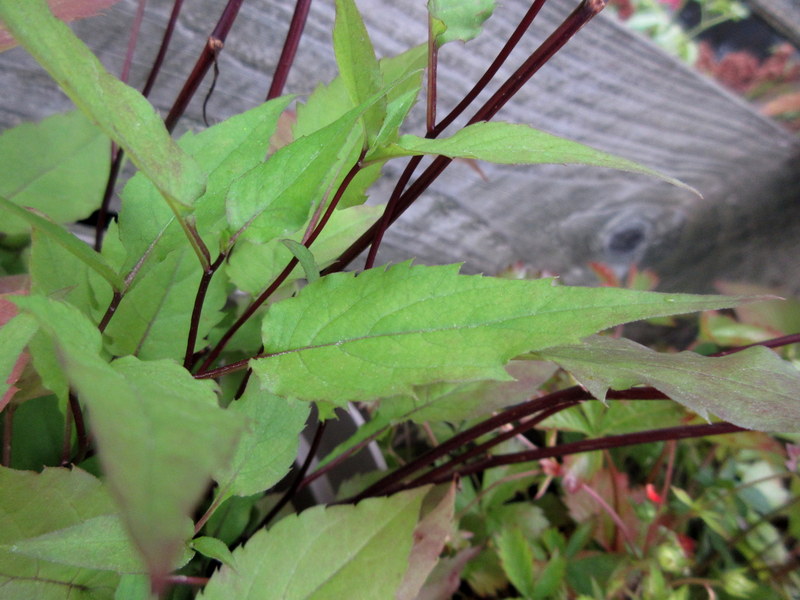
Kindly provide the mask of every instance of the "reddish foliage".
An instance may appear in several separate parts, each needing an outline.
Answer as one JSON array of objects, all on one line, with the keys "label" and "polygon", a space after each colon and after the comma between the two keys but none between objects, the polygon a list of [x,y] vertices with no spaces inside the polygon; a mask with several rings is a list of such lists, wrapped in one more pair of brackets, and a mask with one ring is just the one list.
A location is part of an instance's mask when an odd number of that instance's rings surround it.
[{"label": "reddish foliage", "polygon": [[701,42],[699,46],[700,53],[696,65],[698,69],[711,75],[727,87],[737,92],[745,94],[753,92],[762,86],[800,81],[800,63],[791,59],[794,50],[790,44],[783,44],[777,48],[771,56],[762,61],[748,52],[744,51],[729,53],[720,59],[716,58],[714,51],[707,43]]}]

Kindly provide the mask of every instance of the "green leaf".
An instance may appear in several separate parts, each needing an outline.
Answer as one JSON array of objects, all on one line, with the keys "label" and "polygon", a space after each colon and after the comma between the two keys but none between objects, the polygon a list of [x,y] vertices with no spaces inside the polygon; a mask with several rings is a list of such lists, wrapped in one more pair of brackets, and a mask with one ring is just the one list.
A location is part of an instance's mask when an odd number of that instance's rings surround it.
[{"label": "green leaf", "polygon": [[65,250],[77,258],[109,283],[113,289],[118,290],[122,289],[122,280],[107,263],[100,254],[91,249],[88,245],[60,226],[50,220],[31,211],[18,206],[4,198],[0,196],[0,205],[6,212],[19,218],[49,237]]},{"label": "green leaf", "polygon": [[[340,75],[354,106],[360,105],[376,94],[381,88],[381,74],[372,44],[354,0],[336,0],[336,16],[333,31],[333,46]],[[386,116],[386,99],[382,97],[365,109],[362,117],[368,142],[371,146]]]},{"label": "green leaf", "polygon": [[127,533],[121,520],[118,515],[101,515],[86,520],[75,525],[16,542],[8,548],[11,552],[33,558],[70,566],[99,570],[108,570],[120,573],[144,573],[145,569],[140,556]]},{"label": "green leaf", "polygon": [[677,186],[697,193],[694,189],[674,178],[662,174],[629,160],[611,155],[582,144],[543,132],[526,125],[497,122],[479,122],[464,128],[449,138],[430,139],[409,135],[401,136],[397,143],[388,146],[371,157],[372,160],[383,160],[390,157],[430,154],[447,156],[453,158],[467,158],[502,164],[582,164],[610,168],[653,176]]},{"label": "green leaf", "polygon": [[0,0],[0,16],[16,39],[48,72],[81,111],[88,116],[128,154],[134,164],[152,180],[176,212],[191,205],[204,189],[205,177],[195,162],[172,141],[161,119],[153,107],[139,92],[123,83],[108,72],[85,44],[78,39],[66,25],[53,16],[44,0],[28,0],[24,3],[13,0]]},{"label": "green leaf", "polygon": [[283,519],[268,530],[262,530],[253,535],[244,547],[233,552],[238,569],[223,567],[216,572],[198,598],[205,600],[273,600],[327,599],[336,600],[352,597],[355,589],[360,600],[393,598],[404,577],[422,500],[430,488],[420,488],[385,498],[368,499],[354,506],[315,507]]},{"label": "green leaf", "polygon": [[550,557],[544,568],[537,576],[534,589],[534,593],[532,597],[535,600],[547,600],[556,596],[559,589],[566,576],[567,566],[567,562],[565,558],[557,554]]},{"label": "green leaf", "polygon": [[360,147],[362,134],[356,126],[358,119],[368,105],[380,98],[376,95],[366,103],[350,111],[329,125],[281,148],[263,164],[256,167],[233,183],[227,197],[227,219],[233,233],[232,240],[243,238],[263,242],[295,232],[305,223],[315,208],[332,189],[332,185],[352,164],[353,146]]},{"label": "green leaf", "polygon": [[88,406],[91,428],[97,443],[99,457],[111,491],[120,507],[123,519],[143,558],[154,583],[159,584],[179,555],[192,530],[188,517],[205,490],[211,475],[223,466],[232,454],[241,429],[240,420],[233,414],[218,407],[214,384],[196,380],[185,369],[170,361],[143,362],[133,357],[120,358],[109,365],[99,355],[101,344],[100,333],[75,307],[49,299],[31,296],[16,298],[17,306],[32,313],[54,341],[62,367],[79,398]]},{"label": "green leaf", "polygon": [[[99,206],[106,184],[110,160],[110,143],[107,137],[80,112],[74,111],[69,113],[53,115],[37,123],[25,123],[4,132],[0,137],[0,161],[3,165],[3,176],[0,180],[0,194],[17,205],[34,208],[58,223],[69,223],[86,217]],[[7,234],[26,233],[32,224],[17,212],[10,212],[0,225],[0,230]]]},{"label": "green leaf", "polygon": [[234,457],[223,465],[214,475],[224,496],[232,495],[246,496],[265,491],[280,481],[288,472],[296,456],[301,432],[304,428],[309,412],[309,404],[282,398],[260,390],[256,385],[250,384],[241,398],[230,405],[227,411],[241,416],[248,426],[239,442]]},{"label": "green leaf", "polygon": [[533,554],[520,529],[516,528],[506,528],[495,536],[498,554],[503,568],[509,580],[526,599],[534,599],[535,591],[535,581],[533,567]]},{"label": "green leaf", "polygon": [[651,293],[609,288],[554,287],[551,280],[515,280],[458,275],[458,265],[426,267],[404,263],[388,269],[372,269],[357,276],[347,273],[331,274],[304,288],[297,297],[274,304],[262,322],[264,354],[250,363],[265,388],[281,396],[343,404],[351,400],[362,400],[412,393],[413,386],[442,381],[510,380],[503,366],[514,357],[522,353],[575,342],[588,335],[621,323],[649,317],[737,305],[742,298]]},{"label": "green leaf", "polygon": [[[261,244],[245,240],[239,241],[224,268],[233,283],[240,289],[254,295],[258,294],[272,282],[291,260],[292,254],[280,240],[275,239],[267,243]],[[356,206],[354,207],[335,211],[320,235],[310,248],[320,269],[327,267],[380,217],[385,206]],[[298,266],[287,278],[285,285],[289,285],[305,276],[302,268]],[[302,228],[291,236],[298,244],[306,228]]]},{"label": "green leaf", "polygon": [[[232,182],[265,161],[270,138],[275,130],[279,116],[292,97],[285,97],[270,101],[243,113],[236,115],[197,134],[187,132],[179,142],[179,146],[189,153],[209,175],[205,192],[196,202],[194,215],[199,232],[210,249],[221,246],[220,234],[227,226],[225,219],[225,195]],[[125,256],[119,263],[119,272],[127,274],[138,268],[138,278],[176,249],[186,244],[172,211],[160,200],[159,190],[139,172],[128,182],[122,193],[122,207],[119,217],[119,239],[125,250]],[[112,251],[109,242],[110,230],[102,252]],[[136,285],[136,279],[129,284]]]},{"label": "green leaf", "polygon": [[439,22],[437,31],[436,42],[439,46],[445,43],[456,40],[465,42],[475,38],[481,33],[483,23],[492,15],[496,4],[495,0],[428,0],[428,9],[431,17]]},{"label": "green leaf", "polygon": [[235,560],[232,553],[226,544],[217,538],[206,536],[202,536],[192,540],[191,547],[201,554],[207,557],[218,561],[224,565],[236,569]]},{"label": "green leaf", "polygon": [[306,280],[310,283],[320,278],[320,269],[311,251],[304,245],[292,239],[283,239],[279,241],[293,254],[293,256],[297,259],[305,274]]},{"label": "green leaf", "polygon": [[[165,358],[180,359],[184,357],[194,302],[202,272],[186,246],[173,252],[141,278],[140,282],[124,296],[105,332],[111,341],[108,349],[116,355],[133,354],[144,360]],[[209,285],[198,328],[197,350],[206,344],[204,337],[223,316],[221,309],[226,301],[227,290],[225,276],[218,272]]]},{"label": "green leaf", "polygon": [[111,572],[103,572],[55,563],[11,552],[11,548],[30,539],[69,528],[97,517],[112,515],[117,511],[102,482],[80,469],[45,468],[43,472],[17,471],[0,467],[0,590],[0,597],[12,599],[63,600],[112,598],[119,576]]},{"label": "green leaf", "polygon": [[397,139],[399,129],[409,112],[416,102],[421,88],[424,71],[427,61],[427,46],[423,44],[412,48],[397,56],[381,59],[379,63],[384,89],[388,89],[386,100],[386,115],[380,130],[377,135],[373,147],[378,148]]},{"label": "green leaf", "polygon": [[704,418],[710,413],[741,427],[765,431],[800,432],[800,406],[797,401],[797,391],[800,387],[800,371],[768,349],[756,347],[724,357],[710,358],[687,352],[668,354],[658,353],[629,340],[593,336],[582,345],[551,348],[538,353],[543,357],[554,361],[569,371],[599,399],[604,400],[607,389],[623,389],[640,384],[653,386]]},{"label": "green leaf", "polygon": [[23,351],[39,327],[37,322],[28,315],[23,314],[14,317],[0,327],[0,411],[2,411],[10,397],[6,397],[7,393],[14,388],[14,384],[19,376],[13,377],[14,372]]}]

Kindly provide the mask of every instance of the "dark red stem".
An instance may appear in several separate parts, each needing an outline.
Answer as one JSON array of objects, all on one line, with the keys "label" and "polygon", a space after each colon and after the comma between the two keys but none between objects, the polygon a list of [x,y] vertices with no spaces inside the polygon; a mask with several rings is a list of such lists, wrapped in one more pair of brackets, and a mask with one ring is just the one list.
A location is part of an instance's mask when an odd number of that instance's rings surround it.
[{"label": "dark red stem", "polygon": [[268,100],[281,96],[287,80],[289,72],[293,63],[308,15],[311,3],[311,0],[297,0],[294,13],[290,24],[281,54],[275,71],[271,85],[266,98]]},{"label": "dark red stem", "polygon": [[217,258],[208,268],[204,270],[199,283],[191,317],[189,332],[187,338],[187,343],[183,366],[190,371],[193,365],[194,350],[196,343],[201,315],[203,306],[209,285],[213,276],[223,263],[226,255],[223,251]]},{"label": "dark red stem", "polygon": [[186,109],[188,105],[208,71],[227,36],[237,16],[243,0],[229,0],[216,26],[207,41],[192,71],[178,95],[165,120],[166,128],[171,132]]},{"label": "dark red stem", "polygon": [[491,468],[592,451],[642,444],[740,432],[746,430],[730,423],[722,422],[702,425],[692,425],[650,430],[639,432],[586,440],[516,453],[495,456],[473,464],[443,478],[428,483],[442,483],[450,480],[454,474],[463,477]]}]

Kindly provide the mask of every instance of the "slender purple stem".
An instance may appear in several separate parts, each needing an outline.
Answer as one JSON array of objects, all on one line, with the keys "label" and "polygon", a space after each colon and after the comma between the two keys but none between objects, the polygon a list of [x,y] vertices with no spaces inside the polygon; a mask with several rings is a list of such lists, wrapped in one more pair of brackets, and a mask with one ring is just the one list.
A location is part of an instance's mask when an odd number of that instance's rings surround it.
[{"label": "slender purple stem", "polygon": [[427,106],[426,115],[426,134],[432,133],[436,124],[437,94],[437,77],[438,55],[438,48],[433,30],[433,17],[429,13],[428,24],[428,58],[427,81],[427,89],[426,102]]},{"label": "slender purple stem", "polygon": [[119,305],[123,298],[123,293],[119,291],[114,291],[112,299],[98,326],[100,333],[104,332],[108,324],[115,313]]},{"label": "slender purple stem", "polygon": [[783,336],[759,342],[722,351],[711,355],[711,356],[718,357],[734,354],[755,346],[763,346],[771,348],[775,348],[797,343],[800,343],[800,333]]},{"label": "slender purple stem", "polygon": [[3,419],[3,440],[2,455],[0,458],[0,464],[4,467],[10,467],[12,454],[13,420],[14,413],[16,406],[14,403],[10,402],[5,408],[2,413]]},{"label": "slender purple stem", "polygon": [[70,391],[68,396],[69,408],[75,425],[78,448],[74,463],[79,463],[85,458],[89,449],[89,440],[81,407],[76,395]]},{"label": "slender purple stem", "polygon": [[183,366],[190,371],[193,365],[194,349],[196,344],[200,320],[203,306],[209,285],[213,276],[223,263],[227,253],[221,252],[217,258],[208,268],[204,270],[199,283],[191,317]]},{"label": "slender purple stem", "polygon": [[279,97],[282,93],[288,78],[288,74],[294,61],[295,57],[308,15],[311,3],[311,0],[297,0],[292,18],[273,79],[266,98],[268,100]]},{"label": "slender purple stem", "polygon": [[158,52],[151,68],[146,82],[141,93],[146,97],[148,97],[154,85],[159,73],[165,57],[183,4],[183,0],[174,0],[173,6]]},{"label": "slender purple stem", "polygon": [[458,465],[463,464],[475,457],[483,454],[493,447],[526,431],[531,429],[552,415],[577,405],[582,401],[566,401],[545,409],[533,418],[522,422],[513,427],[453,458],[446,463],[412,480],[409,485],[416,486],[423,485],[427,482],[437,480],[454,470]]},{"label": "slender purple stem", "polygon": [[237,16],[243,0],[229,0],[217,24],[208,39],[192,71],[178,95],[165,120],[168,131],[172,131],[180,118],[184,113],[196,91],[213,63],[216,54],[226,38]]},{"label": "slender purple stem", "polygon": [[[454,474],[463,477],[491,468],[592,451],[642,444],[740,432],[747,430],[726,422],[701,425],[692,425],[650,430],[628,434],[624,434],[563,444],[557,446],[495,456],[473,464],[461,470],[429,483],[443,483],[449,481]],[[405,487],[395,490],[399,491]]]}]

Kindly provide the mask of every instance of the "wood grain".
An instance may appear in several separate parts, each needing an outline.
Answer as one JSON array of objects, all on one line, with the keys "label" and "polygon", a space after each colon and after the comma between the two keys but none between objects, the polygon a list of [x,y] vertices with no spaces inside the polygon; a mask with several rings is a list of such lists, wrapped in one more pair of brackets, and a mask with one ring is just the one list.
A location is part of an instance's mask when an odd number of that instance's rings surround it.
[{"label": "wood grain", "polygon": [[[800,290],[800,184],[798,140],[739,99],[621,26],[611,16],[601,15],[568,44],[499,115],[498,119],[525,123],[613,152],[680,178],[702,191],[702,198],[642,176],[584,167],[562,166],[516,167],[481,165],[489,179],[487,183],[465,164],[456,162],[390,232],[380,258],[395,261],[413,257],[425,263],[464,261],[466,272],[494,272],[517,260],[560,274],[569,282],[592,281],[585,264],[591,260],[605,261],[622,273],[632,262],[653,267],[662,275],[664,287],[703,291],[717,278],[744,279]],[[256,0],[245,3],[220,58],[220,79],[209,103],[209,114],[215,122],[263,101],[291,14],[293,2]],[[453,44],[442,49],[439,73],[440,115],[455,103],[481,73],[528,6],[523,0],[505,0],[486,26],[485,36],[465,45]],[[6,127],[68,108],[69,104],[21,49],[0,55],[0,125]],[[187,2],[162,74],[151,100],[165,113],[194,62],[224,3],[218,0]],[[423,0],[373,0],[359,2],[380,56],[392,55],[426,39]],[[286,91],[304,94],[336,73],[330,41],[333,1],[315,0]],[[124,0],[103,16],[77,23],[74,27],[115,73],[119,71],[135,2]],[[150,0],[130,83],[141,86],[158,45],[172,1]],[[550,0],[501,76],[507,76],[578,2],[574,0]],[[391,165],[371,196],[374,203],[385,202],[401,165]],[[202,99],[209,82],[205,82],[179,128],[199,128]],[[421,133],[425,114],[414,111],[408,131]]]}]

